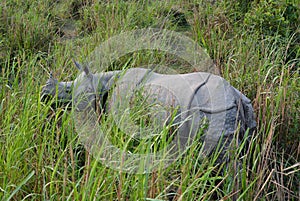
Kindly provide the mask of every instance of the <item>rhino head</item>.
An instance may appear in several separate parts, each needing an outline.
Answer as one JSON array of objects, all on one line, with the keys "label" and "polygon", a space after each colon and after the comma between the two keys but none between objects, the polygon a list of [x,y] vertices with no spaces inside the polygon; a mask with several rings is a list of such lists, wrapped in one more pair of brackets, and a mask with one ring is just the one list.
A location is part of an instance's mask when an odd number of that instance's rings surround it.
[{"label": "rhino head", "polygon": [[66,105],[70,103],[72,99],[72,94],[73,82],[58,82],[58,80],[52,76],[52,73],[44,86],[43,86],[41,94],[41,99],[43,102],[47,102],[49,99],[54,97],[57,96],[57,100],[64,105]]},{"label": "rhino head", "polygon": [[75,108],[79,110],[83,110],[89,106],[96,108],[97,100],[100,107],[105,105],[108,92],[113,85],[114,77],[121,71],[115,71],[99,73],[93,74],[87,66],[82,66],[77,62],[73,60],[73,62],[77,68],[81,72],[78,76],[74,81],[64,82],[60,82],[51,75],[42,89],[41,96],[42,101],[46,101],[50,98],[56,97],[58,102],[65,106],[71,103],[76,103]]},{"label": "rhino head", "polygon": [[74,99],[77,104],[77,108],[81,110],[91,104],[95,108],[96,100],[97,88],[99,80],[95,74],[91,73],[87,66],[83,67],[80,64],[73,60],[75,66],[82,72],[74,81],[64,82],[60,82],[51,75],[42,89],[41,96],[42,101],[46,101],[50,98],[56,97],[58,102],[63,105],[69,105]]}]

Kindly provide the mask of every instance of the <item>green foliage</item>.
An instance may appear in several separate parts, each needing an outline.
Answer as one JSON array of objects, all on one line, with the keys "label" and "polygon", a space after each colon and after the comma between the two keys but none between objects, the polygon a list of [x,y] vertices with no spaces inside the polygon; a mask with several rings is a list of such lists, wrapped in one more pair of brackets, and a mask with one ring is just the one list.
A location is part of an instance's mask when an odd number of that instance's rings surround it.
[{"label": "green foliage", "polygon": [[0,38],[3,42],[2,47],[5,49],[1,50],[6,52],[10,55],[15,55],[22,50],[36,53],[39,51],[47,51],[49,47],[49,43],[55,36],[55,26],[49,21],[49,17],[45,11],[48,6],[47,2],[42,1],[38,1],[34,2],[28,1],[23,2],[21,1],[2,1],[0,10],[1,14],[0,23]]},{"label": "green foliage", "polygon": [[[299,1],[251,0],[217,1],[213,3],[206,1],[99,1],[93,0],[51,1],[7,0],[0,3],[0,172],[0,200],[154,200],[166,200],[172,196],[176,200],[224,200],[228,199],[247,200],[298,200],[299,196],[300,171],[299,162],[300,99],[299,60],[300,55],[299,40]],[[55,112],[50,106],[55,100],[46,104],[40,101],[41,85],[45,84],[50,71],[60,80],[70,80],[76,78],[77,72],[71,64],[72,57],[82,62],[98,44],[117,33],[151,26],[179,31],[190,37],[207,50],[222,75],[235,87],[251,98],[257,117],[257,130],[249,145],[249,150],[240,158],[238,154],[244,146],[235,147],[233,143],[228,156],[229,161],[227,166],[215,164],[219,151],[210,157],[201,158],[202,141],[198,139],[187,151],[184,156],[166,169],[163,165],[153,174],[135,175],[109,169],[86,152],[79,144],[71,112],[63,107],[58,107]],[[181,72],[191,72],[195,69],[169,55],[155,52],[140,51],[125,56],[115,63],[118,68],[138,66],[163,61]],[[153,141],[134,141],[112,127],[108,120],[107,125],[111,131],[111,138],[118,144],[149,151],[144,143],[155,143],[156,139],[161,142],[161,138],[153,138]],[[136,123],[146,125],[151,119],[144,121],[148,112],[147,108],[132,110],[132,115],[137,118]],[[153,150],[163,148],[164,143],[157,143]]]},{"label": "green foliage", "polygon": [[288,36],[292,32],[293,32],[297,29],[299,25],[297,22],[299,22],[299,15],[300,9],[291,3],[286,3],[288,2],[282,0],[278,1],[270,0],[263,0],[258,2],[254,1],[250,10],[246,13],[244,21],[245,25],[254,31],[261,35],[269,35],[273,36],[275,35]]}]

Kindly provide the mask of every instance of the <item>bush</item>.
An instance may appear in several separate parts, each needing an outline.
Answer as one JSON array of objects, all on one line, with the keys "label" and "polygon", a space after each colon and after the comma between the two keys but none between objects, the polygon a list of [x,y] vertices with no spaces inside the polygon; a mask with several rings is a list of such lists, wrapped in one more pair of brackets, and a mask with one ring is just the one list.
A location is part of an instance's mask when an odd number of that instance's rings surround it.
[{"label": "bush", "polygon": [[257,33],[261,35],[267,35],[272,36],[277,35],[286,36],[297,29],[299,17],[299,10],[296,6],[291,3],[288,3],[283,1],[265,0],[257,2],[256,1],[252,2],[252,8],[246,13],[244,21],[245,26],[250,28],[252,31]]}]

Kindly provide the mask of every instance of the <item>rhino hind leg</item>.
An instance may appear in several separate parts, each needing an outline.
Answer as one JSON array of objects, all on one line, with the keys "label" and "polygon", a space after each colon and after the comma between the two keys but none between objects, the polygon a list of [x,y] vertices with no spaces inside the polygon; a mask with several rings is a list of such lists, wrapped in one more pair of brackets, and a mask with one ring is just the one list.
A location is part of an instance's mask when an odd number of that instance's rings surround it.
[{"label": "rhino hind leg", "polygon": [[[248,152],[249,147],[251,138],[254,132],[255,132],[256,124],[254,112],[250,100],[240,92],[235,89],[234,91],[239,93],[234,93],[236,98],[236,107],[234,107],[228,111],[227,110],[225,123],[224,134],[220,140],[221,145],[223,146],[219,156],[218,161],[219,162],[229,161],[231,157],[235,156],[240,157]],[[240,154],[237,156],[237,152]]]}]

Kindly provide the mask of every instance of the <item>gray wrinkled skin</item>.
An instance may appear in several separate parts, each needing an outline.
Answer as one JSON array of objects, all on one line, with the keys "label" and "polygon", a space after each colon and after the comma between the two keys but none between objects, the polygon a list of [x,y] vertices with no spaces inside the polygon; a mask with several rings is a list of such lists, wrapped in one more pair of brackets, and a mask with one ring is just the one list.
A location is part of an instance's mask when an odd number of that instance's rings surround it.
[{"label": "gray wrinkled skin", "polygon": [[[97,104],[104,108],[104,105],[108,105],[105,112],[113,109],[114,102],[117,98],[121,90],[125,94],[129,91],[142,85],[154,96],[162,102],[170,102],[170,97],[173,97],[173,106],[179,106],[181,119],[185,119],[191,116],[194,118],[183,123],[179,130],[179,135],[181,146],[185,146],[190,136],[194,136],[201,125],[199,123],[204,116],[208,119],[211,126],[208,132],[203,136],[204,142],[204,153],[209,154],[217,145],[221,138],[226,151],[236,132],[238,135],[238,144],[240,144],[244,138],[245,133],[249,128],[248,139],[250,138],[256,126],[253,109],[250,100],[221,77],[212,74],[199,72],[187,74],[167,75],[159,74],[147,69],[135,68],[127,70],[125,73],[120,71],[114,71],[94,74],[90,73],[88,68],[83,68],[77,63],[74,64],[83,72],[72,82],[59,82],[51,76],[42,90],[42,96],[53,96],[57,95],[57,99],[64,103],[72,102],[72,97],[77,103],[76,110],[84,110],[88,105],[95,109]],[[111,99],[106,100],[108,94],[110,94]],[[129,81],[131,86],[127,85]]]}]

